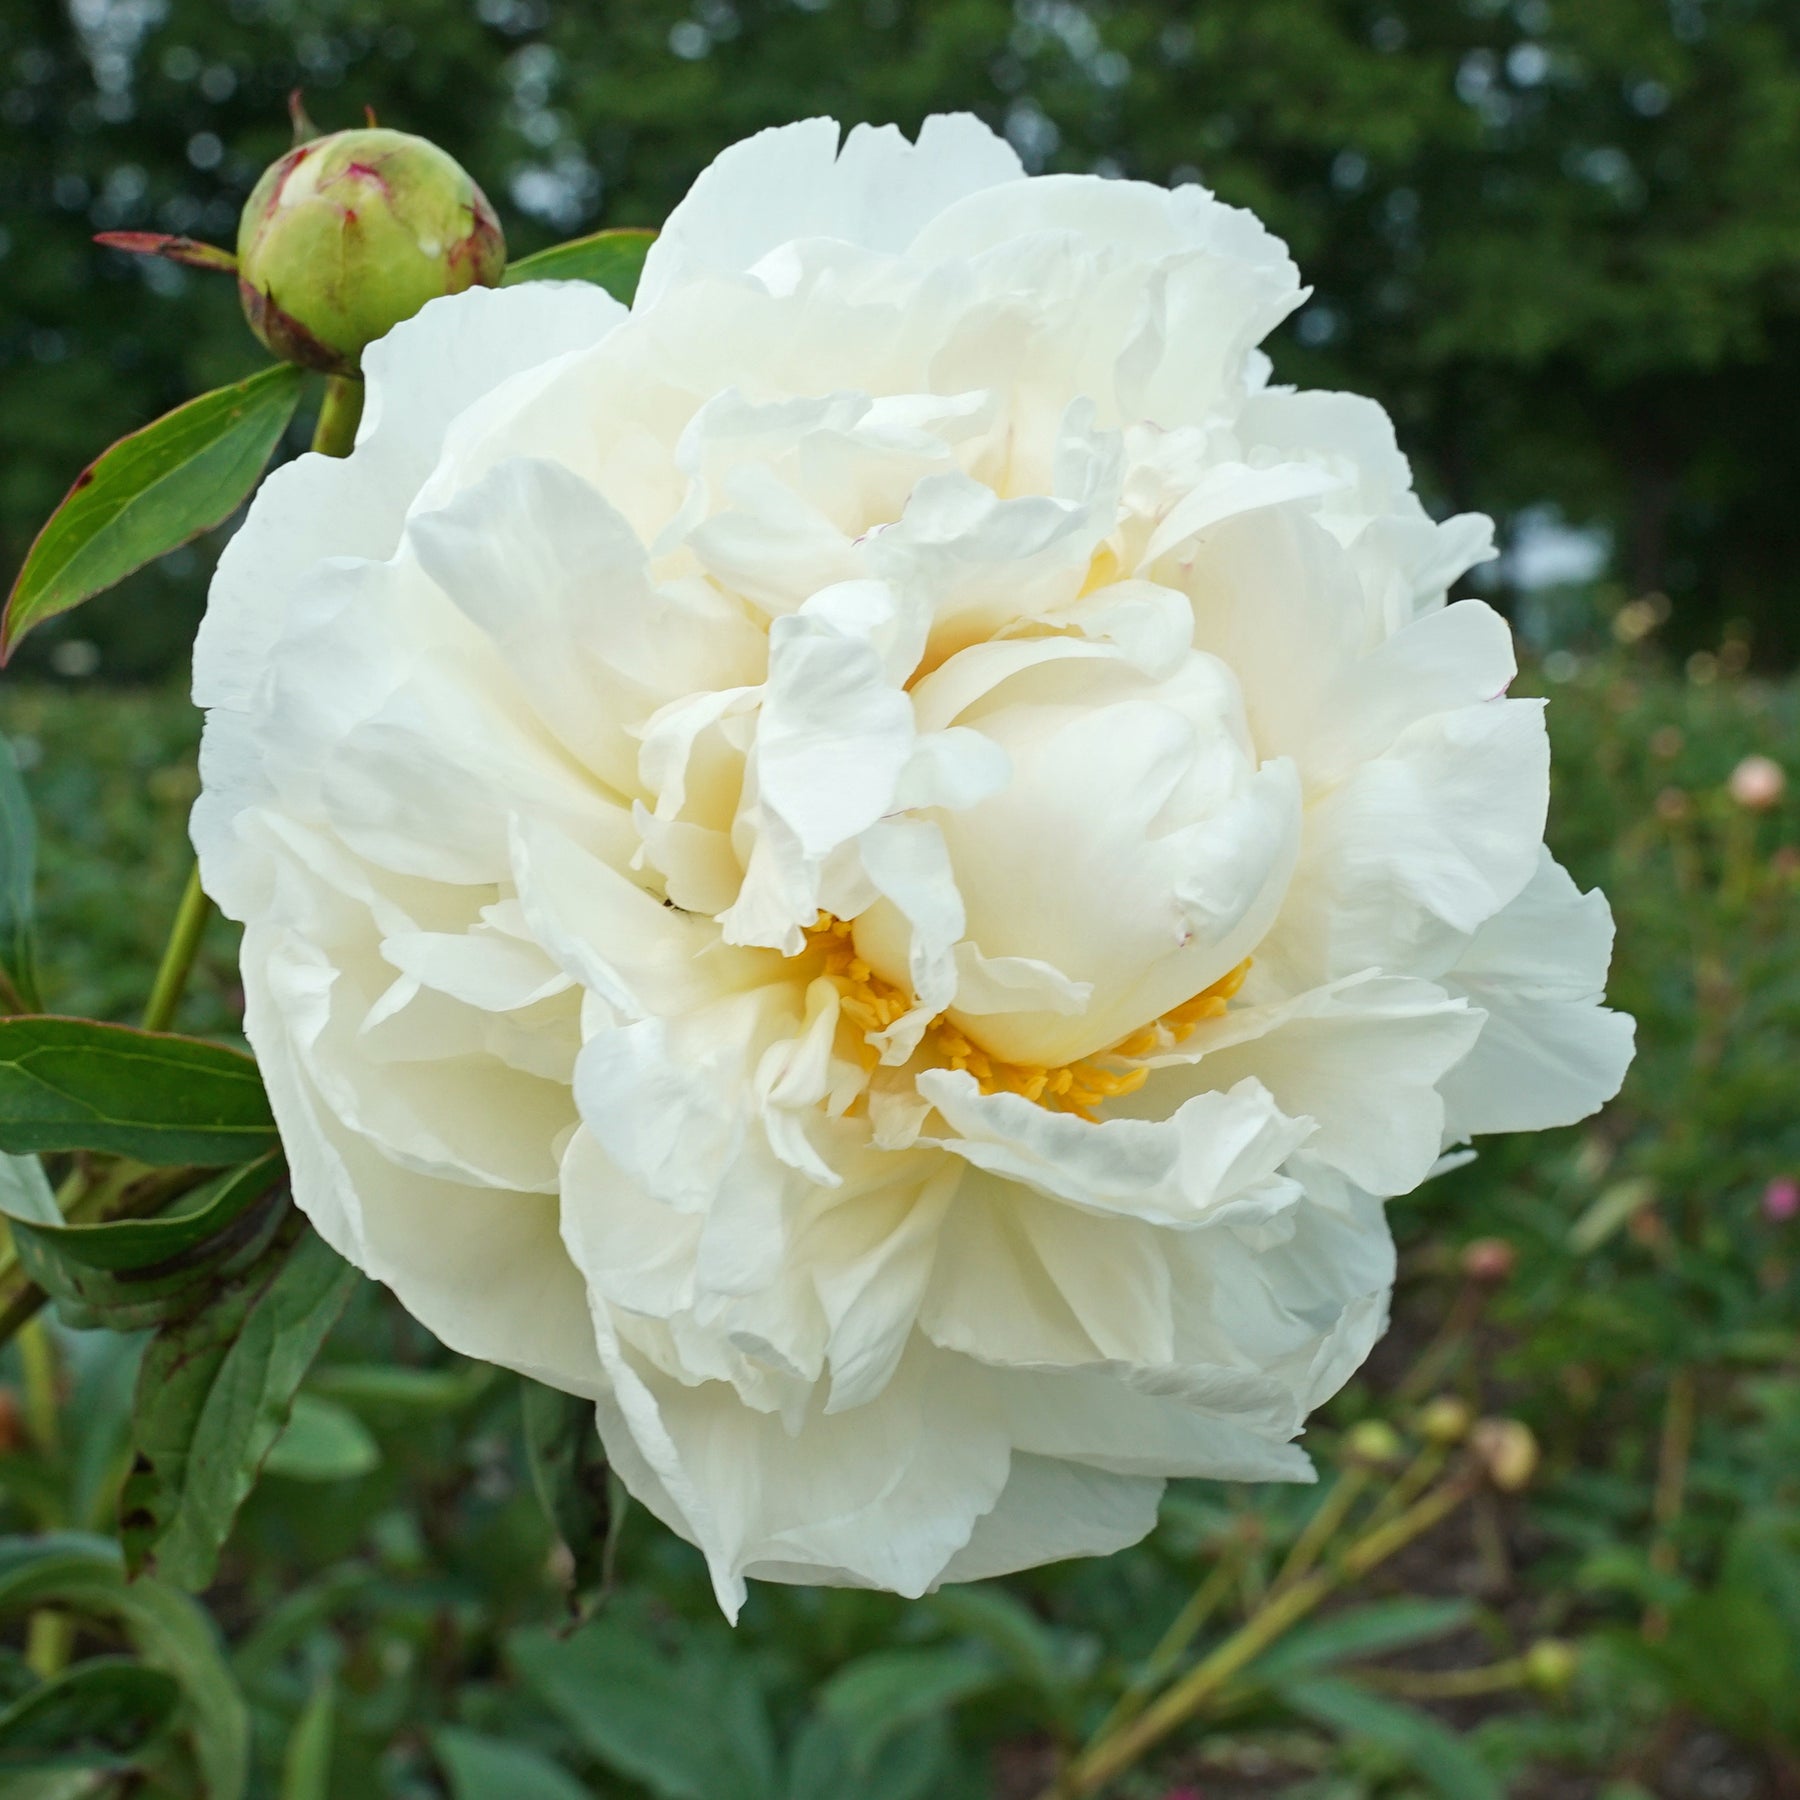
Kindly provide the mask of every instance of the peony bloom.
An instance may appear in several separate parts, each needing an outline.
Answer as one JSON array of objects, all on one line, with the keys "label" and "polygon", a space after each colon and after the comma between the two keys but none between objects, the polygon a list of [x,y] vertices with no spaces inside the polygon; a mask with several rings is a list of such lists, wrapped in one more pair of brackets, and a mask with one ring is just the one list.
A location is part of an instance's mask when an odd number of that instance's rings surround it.
[{"label": "peony bloom", "polygon": [[1394,1262],[1382,1210],[1470,1134],[1573,1122],[1617,1090],[1631,1022],[1600,1007],[1612,924],[1543,851],[1548,756],[1539,702],[1501,698],[1515,669],[1504,623],[1445,586],[1490,547],[1486,520],[1426,516],[1382,410],[1365,399],[1273,388],[1257,342],[1304,297],[1280,242],[1200,189],[1023,174],[1009,148],[968,117],[943,117],[918,139],[814,120],[739,143],[702,175],[657,242],[630,311],[584,284],[526,285],[441,299],[368,351],[369,404],[353,458],[304,457],[270,478],[220,565],[197,655],[196,696],[209,711],[194,831],[209,892],[242,922],[247,1017],[304,1206],[325,1236],[456,1349],[592,1398],[610,1458],[636,1497],[704,1551],[728,1611],[749,1577],[921,1590],[1132,1542],[1151,1526],[1164,1478],[1309,1479],[1295,1436],[1382,1330]]}]

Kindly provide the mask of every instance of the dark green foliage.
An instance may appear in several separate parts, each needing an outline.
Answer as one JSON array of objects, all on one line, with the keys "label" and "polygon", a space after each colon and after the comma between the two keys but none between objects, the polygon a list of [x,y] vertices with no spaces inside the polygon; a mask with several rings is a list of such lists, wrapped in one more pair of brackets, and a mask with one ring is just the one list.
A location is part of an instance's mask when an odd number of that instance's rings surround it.
[{"label": "dark green foliage", "polygon": [[[1760,656],[1800,650],[1788,585],[1800,545],[1786,474],[1800,459],[1800,29],[1791,0],[1589,0],[1555,6],[1485,0],[1099,0],[1063,8],[998,0],[648,1],[630,7],[506,0],[448,7],[435,0],[172,0],[151,25],[112,24],[90,43],[65,7],[17,5],[0,18],[0,229],[0,569],[12,570],[66,486],[104,443],[260,363],[228,278],[92,246],[94,230],[167,230],[229,244],[250,184],[288,142],[285,95],[298,84],[325,129],[354,123],[371,103],[383,122],[439,139],[477,176],[500,208],[515,255],[603,225],[654,225],[723,143],[819,110],[914,127],[927,111],[968,108],[1010,131],[1034,166],[1205,181],[1256,209],[1289,238],[1317,297],[1273,347],[1282,377],[1373,392],[1393,409],[1435,502],[1512,516],[1544,502],[1609,529],[1620,582],[1673,594],[1682,646],[1716,643],[1726,621],[1748,620]],[[108,672],[141,675],[184,661],[211,545],[162,562],[40,640],[45,653],[70,630],[101,643]]]},{"label": "dark green foliage", "polygon": [[292,1210],[266,1252],[240,1272],[222,1273],[200,1309],[164,1324],[145,1350],[134,1411],[132,1466],[121,1496],[121,1529],[132,1572],[152,1569],[177,1586],[197,1591],[210,1584],[220,1549],[269,1452],[281,1434],[302,1379],[361,1278]]}]

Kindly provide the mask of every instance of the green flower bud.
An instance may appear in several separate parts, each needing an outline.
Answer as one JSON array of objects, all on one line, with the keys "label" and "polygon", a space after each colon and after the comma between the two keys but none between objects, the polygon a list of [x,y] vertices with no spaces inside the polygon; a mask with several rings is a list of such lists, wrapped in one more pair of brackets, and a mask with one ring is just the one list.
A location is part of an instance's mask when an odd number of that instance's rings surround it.
[{"label": "green flower bud", "polygon": [[1403,1458],[1405,1446],[1392,1426],[1380,1420],[1369,1419],[1360,1422],[1349,1429],[1343,1440],[1343,1453],[1347,1461],[1373,1467],[1393,1466]]},{"label": "green flower bud", "polygon": [[1546,1639],[1533,1644],[1525,1654],[1525,1668],[1529,1681],[1541,1691],[1554,1694],[1566,1691],[1578,1672],[1579,1655],[1576,1646],[1562,1640]]},{"label": "green flower bud", "polygon": [[1473,1421],[1472,1408],[1458,1396],[1445,1394],[1434,1398],[1421,1408],[1416,1421],[1419,1432],[1429,1443],[1447,1448],[1460,1442],[1467,1434]]},{"label": "green flower bud", "polygon": [[282,359],[340,375],[357,373],[363,348],[438,296],[498,284],[507,256],[498,219],[478,186],[453,158],[423,138],[375,127],[342,131],[298,145],[263,172],[242,213],[237,247],[240,296],[251,327],[270,350]]}]

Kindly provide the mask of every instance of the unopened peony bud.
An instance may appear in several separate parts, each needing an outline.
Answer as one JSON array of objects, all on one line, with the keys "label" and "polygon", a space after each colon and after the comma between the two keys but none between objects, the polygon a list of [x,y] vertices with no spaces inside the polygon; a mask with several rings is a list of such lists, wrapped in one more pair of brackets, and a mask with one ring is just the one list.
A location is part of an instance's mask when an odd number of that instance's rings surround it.
[{"label": "unopened peony bud", "polygon": [[1474,1240],[1462,1252],[1462,1268],[1465,1275],[1474,1281],[1489,1285],[1500,1285],[1510,1278],[1516,1265],[1517,1256],[1513,1245],[1504,1238],[1491,1237]]},{"label": "unopened peony bud", "polygon": [[1428,1402],[1418,1414],[1417,1427],[1421,1436],[1431,1443],[1444,1448],[1458,1443],[1468,1434],[1473,1418],[1472,1410],[1466,1402],[1454,1395],[1441,1395]]},{"label": "unopened peony bud", "polygon": [[1495,1487],[1504,1492],[1518,1492],[1528,1485],[1538,1467],[1539,1453],[1535,1437],[1527,1426],[1518,1420],[1489,1418],[1479,1421],[1474,1427],[1470,1441],[1473,1452]]},{"label": "unopened peony bud", "polygon": [[1352,1427],[1345,1436],[1343,1447],[1347,1461],[1375,1467],[1390,1466],[1399,1462],[1404,1454],[1404,1446],[1398,1434],[1390,1425],[1378,1420],[1365,1420]]},{"label": "unopened peony bud", "polygon": [[1786,788],[1786,772],[1780,764],[1765,755],[1751,755],[1742,759],[1732,771],[1727,784],[1732,799],[1748,810],[1761,811],[1771,809],[1780,802]]},{"label": "unopened peony bud", "polygon": [[1565,1691],[1573,1681],[1578,1667],[1578,1652],[1575,1646],[1563,1640],[1544,1639],[1531,1646],[1525,1654],[1525,1669],[1529,1682],[1542,1692],[1554,1694]]},{"label": "unopened peony bud", "polygon": [[507,257],[495,212],[473,180],[445,151],[419,137],[379,127],[341,131],[297,146],[263,172],[241,216],[237,249],[240,293],[247,318],[262,343],[284,360],[338,374],[357,373],[363,348],[438,296],[498,284]]},{"label": "unopened peony bud", "polygon": [[1762,1209],[1765,1217],[1772,1223],[1784,1223],[1800,1215],[1800,1184],[1791,1177],[1777,1177],[1769,1182],[1763,1194]]}]

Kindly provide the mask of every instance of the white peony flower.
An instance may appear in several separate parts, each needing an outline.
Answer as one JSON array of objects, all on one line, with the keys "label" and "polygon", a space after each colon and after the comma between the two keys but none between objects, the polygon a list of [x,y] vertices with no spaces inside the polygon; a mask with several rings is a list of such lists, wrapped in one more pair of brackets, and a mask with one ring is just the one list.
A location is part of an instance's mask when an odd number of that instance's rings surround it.
[{"label": "white peony flower", "polygon": [[1612,924],[1542,850],[1548,752],[1538,703],[1503,698],[1515,667],[1505,624],[1445,586],[1490,549],[1486,519],[1427,517],[1381,408],[1354,396],[1270,388],[1258,341],[1304,297],[1281,243],[1200,188],[1023,174],[1009,148],[968,117],[934,117],[918,139],[816,119],[739,143],[703,174],[654,247],[632,310],[581,284],[530,285],[439,300],[368,352],[369,406],[353,458],[304,457],[271,477],[221,562],[197,654],[196,697],[209,710],[194,831],[209,892],[243,925],[247,1015],[303,1204],[324,1236],[454,1347],[593,1399],[608,1454],[635,1496],[707,1554],[722,1605],[735,1613],[746,1577],[922,1590],[1133,1541],[1150,1527],[1165,1477],[1309,1478],[1294,1437],[1382,1330],[1394,1262],[1382,1210],[1471,1133],[1570,1123],[1615,1093],[1630,1054],[1631,1022],[1600,1007]]}]

